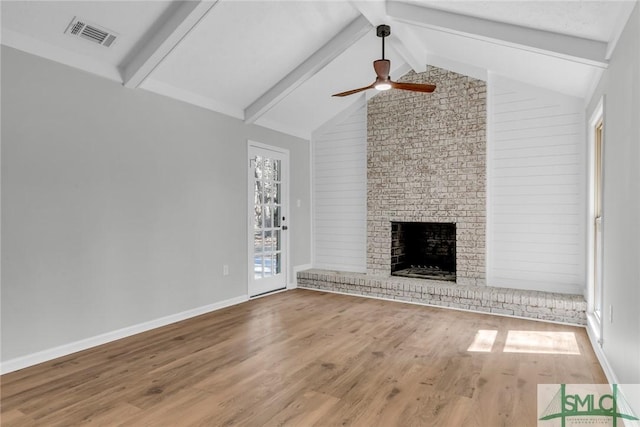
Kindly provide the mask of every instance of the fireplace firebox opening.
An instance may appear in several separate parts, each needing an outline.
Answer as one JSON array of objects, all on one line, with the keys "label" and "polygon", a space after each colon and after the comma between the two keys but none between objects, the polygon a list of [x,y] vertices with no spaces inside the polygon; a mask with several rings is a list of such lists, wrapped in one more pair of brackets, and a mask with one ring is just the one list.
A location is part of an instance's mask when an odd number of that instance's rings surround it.
[{"label": "fireplace firebox opening", "polygon": [[391,274],[396,276],[451,281],[456,281],[456,223],[397,222],[392,222],[391,255]]}]

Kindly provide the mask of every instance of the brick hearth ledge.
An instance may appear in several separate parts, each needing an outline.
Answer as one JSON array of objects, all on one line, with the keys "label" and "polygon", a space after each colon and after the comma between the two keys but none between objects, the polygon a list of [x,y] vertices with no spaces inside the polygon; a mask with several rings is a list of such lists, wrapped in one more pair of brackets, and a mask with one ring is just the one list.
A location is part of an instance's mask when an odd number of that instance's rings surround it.
[{"label": "brick hearth ledge", "polygon": [[386,277],[354,273],[312,269],[296,273],[298,287],[380,298],[489,313],[578,325],[586,325],[586,303],[583,297],[579,295],[480,286],[460,285],[448,282],[390,276]]}]

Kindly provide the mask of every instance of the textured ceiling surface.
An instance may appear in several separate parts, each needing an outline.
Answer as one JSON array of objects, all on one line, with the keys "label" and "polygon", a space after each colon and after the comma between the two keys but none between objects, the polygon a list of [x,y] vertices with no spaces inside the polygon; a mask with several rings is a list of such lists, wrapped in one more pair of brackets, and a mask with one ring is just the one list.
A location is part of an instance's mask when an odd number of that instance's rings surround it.
[{"label": "textured ceiling surface", "polygon": [[532,28],[605,42],[609,40],[617,23],[619,10],[613,2],[607,1],[502,1],[434,1],[410,0],[411,3],[470,16]]},{"label": "textured ceiling surface", "polygon": [[[170,1],[51,1],[2,1],[2,44],[38,55],[121,82],[134,90],[149,90],[279,130],[308,138],[314,130],[352,105],[356,97],[331,98],[332,93],[370,84],[376,78],[370,62],[380,57],[380,39],[375,36],[375,25],[389,23],[392,29],[387,45],[387,57],[392,60],[392,77],[430,64],[481,78],[494,74],[580,98],[586,98],[607,64],[606,55],[612,48],[636,1],[444,1],[406,0],[399,2],[380,0],[285,0],[253,1],[240,0]],[[114,46],[106,48],[63,33],[75,16],[120,34]]]},{"label": "textured ceiling surface", "polygon": [[346,2],[238,2],[220,1],[201,22],[162,63],[154,72],[153,78],[220,101],[246,107],[336,34],[359,14]]}]

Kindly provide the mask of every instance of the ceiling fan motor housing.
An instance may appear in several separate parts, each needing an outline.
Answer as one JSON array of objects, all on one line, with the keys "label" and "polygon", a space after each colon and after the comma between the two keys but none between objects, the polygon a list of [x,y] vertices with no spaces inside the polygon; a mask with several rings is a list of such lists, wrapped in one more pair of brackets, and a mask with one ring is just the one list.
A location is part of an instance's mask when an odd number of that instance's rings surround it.
[{"label": "ceiling fan motor housing", "polygon": [[379,25],[377,28],[377,36],[383,38],[389,36],[391,32],[390,30],[390,26],[388,25]]}]

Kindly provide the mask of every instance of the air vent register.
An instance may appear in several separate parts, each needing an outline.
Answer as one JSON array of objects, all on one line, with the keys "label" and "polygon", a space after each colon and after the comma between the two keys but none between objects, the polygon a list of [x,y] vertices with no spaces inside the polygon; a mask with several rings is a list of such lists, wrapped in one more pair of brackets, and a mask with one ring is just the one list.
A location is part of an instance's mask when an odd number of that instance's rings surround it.
[{"label": "air vent register", "polygon": [[111,47],[119,35],[102,27],[88,22],[75,16],[65,31],[65,33],[71,36],[81,38],[91,42],[99,44],[106,47]]}]

